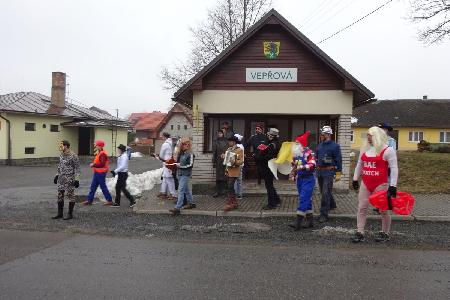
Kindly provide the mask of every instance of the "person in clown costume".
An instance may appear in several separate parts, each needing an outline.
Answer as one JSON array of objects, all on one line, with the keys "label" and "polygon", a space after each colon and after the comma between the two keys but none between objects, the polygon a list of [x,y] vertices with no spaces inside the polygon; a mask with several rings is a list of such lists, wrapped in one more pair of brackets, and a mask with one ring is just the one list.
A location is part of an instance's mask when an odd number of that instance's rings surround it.
[{"label": "person in clown costume", "polygon": [[[353,189],[358,190],[359,188],[358,199],[357,226],[357,231],[351,241],[357,243],[365,241],[364,230],[366,221],[370,195],[383,190],[387,190],[387,198],[395,198],[397,194],[397,190],[396,186],[398,177],[398,171],[396,151],[392,147],[388,147],[388,138],[384,130],[375,126],[368,129],[366,144],[362,147],[356,168],[355,169],[353,180]],[[378,242],[386,242],[390,239],[389,234],[391,222],[391,218],[387,211],[380,211],[382,218],[382,223],[381,230],[375,240]],[[390,180],[388,180],[388,169],[390,169]],[[360,177],[362,181],[360,186],[358,181]]]},{"label": "person in clown costume", "polygon": [[314,169],[315,171],[316,162],[314,154],[311,149],[308,148],[308,138],[311,132],[307,131],[306,133],[296,138],[295,142],[292,146],[292,153],[293,157],[292,164],[292,170],[289,177],[292,182],[296,180],[299,197],[297,212],[296,210],[297,220],[291,226],[297,231],[303,228],[309,228],[313,227],[313,216],[312,197],[315,184]]}]

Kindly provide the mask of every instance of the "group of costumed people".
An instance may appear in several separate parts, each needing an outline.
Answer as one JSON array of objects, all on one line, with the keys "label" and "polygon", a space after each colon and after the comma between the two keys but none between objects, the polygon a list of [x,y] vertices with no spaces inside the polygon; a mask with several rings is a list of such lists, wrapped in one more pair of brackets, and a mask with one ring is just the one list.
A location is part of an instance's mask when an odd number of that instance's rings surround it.
[{"label": "group of costumed people", "polygon": [[[128,176],[128,166],[130,157],[130,153],[124,145],[120,144],[117,148],[117,152],[118,156],[116,169],[110,171],[110,159],[107,152],[104,150],[105,142],[101,140],[97,140],[94,145],[94,159],[90,166],[93,172],[93,178],[91,184],[89,193],[86,201],[82,202],[83,205],[92,205],[97,188],[100,187],[106,200],[105,205],[113,207],[120,207],[121,193],[123,192],[130,202],[131,209],[136,204],[135,200],[126,188],[126,183]],[[77,155],[71,151],[69,141],[65,140],[60,142],[59,149],[61,153],[57,167],[57,173],[54,178],[54,182],[57,186],[58,196],[57,194],[58,214],[51,219],[58,219],[69,220],[73,218],[73,212],[75,204],[75,188],[79,188],[80,172],[80,163]],[[117,176],[115,201],[113,202],[112,197],[106,185],[106,177],[109,171],[114,177]],[[67,216],[63,217],[64,201],[65,196],[68,199],[69,205]]]}]

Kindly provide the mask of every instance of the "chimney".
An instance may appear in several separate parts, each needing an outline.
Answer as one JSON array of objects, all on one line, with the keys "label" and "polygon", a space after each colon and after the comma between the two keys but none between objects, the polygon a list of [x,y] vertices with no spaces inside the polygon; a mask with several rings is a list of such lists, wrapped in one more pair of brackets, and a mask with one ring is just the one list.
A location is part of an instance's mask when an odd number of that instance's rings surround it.
[{"label": "chimney", "polygon": [[65,101],[66,79],[66,74],[62,72],[52,72],[52,80],[51,99],[51,103],[56,106],[61,108],[65,108]]},{"label": "chimney", "polygon": [[428,98],[427,94],[426,96],[425,94],[423,97],[423,100],[427,100]]}]

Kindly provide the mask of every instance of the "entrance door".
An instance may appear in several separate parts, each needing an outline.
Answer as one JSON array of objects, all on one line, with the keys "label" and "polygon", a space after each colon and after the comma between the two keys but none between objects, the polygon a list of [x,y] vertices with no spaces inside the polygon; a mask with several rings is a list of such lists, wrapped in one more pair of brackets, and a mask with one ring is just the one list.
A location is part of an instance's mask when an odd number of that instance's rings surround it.
[{"label": "entrance door", "polygon": [[86,127],[79,127],[78,133],[79,135],[78,151],[78,155],[82,155],[87,156],[91,155],[91,148],[92,143],[91,139],[92,135],[92,128]]},{"label": "entrance door", "polygon": [[392,138],[394,138],[396,142],[396,150],[398,150],[398,139],[399,131],[397,130],[393,130],[390,134]]}]

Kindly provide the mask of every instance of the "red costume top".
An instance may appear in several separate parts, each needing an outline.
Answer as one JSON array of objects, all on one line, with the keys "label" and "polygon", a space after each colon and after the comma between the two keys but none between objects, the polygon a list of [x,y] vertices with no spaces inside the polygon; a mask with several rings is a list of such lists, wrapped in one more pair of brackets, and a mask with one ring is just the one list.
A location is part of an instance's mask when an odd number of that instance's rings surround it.
[{"label": "red costume top", "polygon": [[387,147],[381,151],[380,154],[374,157],[368,157],[365,152],[361,157],[361,160],[363,164],[362,173],[362,180],[367,188],[371,193],[379,186],[383,184],[388,183],[388,169],[389,165],[387,161],[383,159],[384,152],[386,151]]}]

